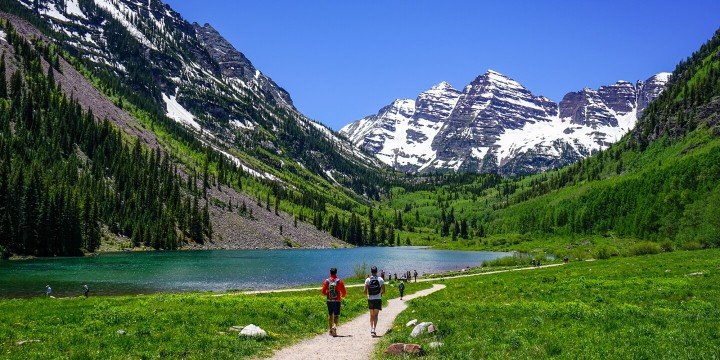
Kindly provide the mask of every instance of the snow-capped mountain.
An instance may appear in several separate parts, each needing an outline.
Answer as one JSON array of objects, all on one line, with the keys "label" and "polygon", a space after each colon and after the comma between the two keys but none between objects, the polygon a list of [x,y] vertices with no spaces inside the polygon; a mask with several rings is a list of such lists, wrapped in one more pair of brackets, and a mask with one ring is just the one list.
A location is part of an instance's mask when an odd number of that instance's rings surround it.
[{"label": "snow-capped mountain", "polygon": [[[225,39],[210,25],[190,24],[161,0],[17,0],[44,20],[51,29],[63,35],[62,46],[86,66],[112,76],[133,89],[139,101],[148,103],[192,132],[198,140],[214,148],[250,173],[273,180],[278,180],[268,170],[257,169],[260,162],[278,170],[288,163],[311,171],[333,182],[352,187],[360,193],[369,192],[360,183],[365,170],[372,171],[380,164],[377,160],[360,152],[351,144],[323,125],[306,117],[295,108],[290,95],[270,78],[254,67],[250,60]],[[254,163],[242,154],[259,159]]]},{"label": "snow-capped mountain", "polygon": [[497,172],[508,175],[533,173],[569,164],[589,155],[594,151],[606,148],[630,130],[649,103],[661,93],[669,79],[670,73],[660,73],[647,80],[634,83],[623,81],[594,90],[589,88],[566,94],[560,102],[556,103],[545,97],[535,95],[516,81],[495,71],[490,70],[475,79],[460,92],[445,81],[420,94],[416,99],[397,100],[375,114],[351,123],[340,130],[353,144],[374,154],[377,158],[401,171],[412,172],[445,171]]}]

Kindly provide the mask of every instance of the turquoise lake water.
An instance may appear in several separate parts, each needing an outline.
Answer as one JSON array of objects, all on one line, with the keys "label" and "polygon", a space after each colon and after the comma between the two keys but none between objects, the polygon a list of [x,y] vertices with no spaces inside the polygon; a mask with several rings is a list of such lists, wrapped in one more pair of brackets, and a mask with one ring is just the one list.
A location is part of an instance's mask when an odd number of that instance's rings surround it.
[{"label": "turquoise lake water", "polygon": [[409,270],[416,270],[421,274],[453,270],[480,265],[483,261],[509,255],[499,252],[452,251],[413,247],[367,247],[344,249],[252,250],[170,251],[109,253],[97,256],[78,258],[55,258],[14,261],[0,261],[0,297],[26,297],[43,295],[46,284],[51,284],[55,296],[74,296],[80,293],[83,284],[89,284],[92,294],[131,294],[161,292],[207,291],[222,291],[244,289],[270,289],[288,287],[319,282],[325,278],[330,267],[338,267],[340,277],[353,277],[355,266],[363,264],[374,265],[390,274],[401,274]]}]

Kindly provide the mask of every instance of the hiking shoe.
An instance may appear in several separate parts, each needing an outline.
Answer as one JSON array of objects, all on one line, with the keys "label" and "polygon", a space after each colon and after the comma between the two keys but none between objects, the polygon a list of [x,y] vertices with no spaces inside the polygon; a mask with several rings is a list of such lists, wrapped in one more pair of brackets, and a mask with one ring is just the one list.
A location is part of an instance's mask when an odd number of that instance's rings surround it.
[{"label": "hiking shoe", "polygon": [[375,331],[373,330],[372,329],[371,334],[374,338],[375,337],[377,336]]},{"label": "hiking shoe", "polygon": [[338,336],[337,335],[337,331],[335,327],[333,327],[330,331],[330,335],[334,337]]}]

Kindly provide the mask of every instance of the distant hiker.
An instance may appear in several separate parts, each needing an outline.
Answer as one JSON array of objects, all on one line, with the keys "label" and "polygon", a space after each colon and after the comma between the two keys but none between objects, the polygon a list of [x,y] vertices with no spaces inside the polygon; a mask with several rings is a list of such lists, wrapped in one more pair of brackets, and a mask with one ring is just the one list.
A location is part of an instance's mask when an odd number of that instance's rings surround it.
[{"label": "distant hiker", "polygon": [[86,283],[84,286],[83,284],[83,293],[86,299],[87,298],[89,297],[89,287]]},{"label": "distant hiker", "polygon": [[394,280],[397,281],[398,280],[397,273],[395,273],[394,276]]},{"label": "distant hiker", "polygon": [[385,271],[383,270],[381,270],[381,273],[380,278],[381,276],[384,280],[385,278]]},{"label": "distant hiker", "polygon": [[368,297],[368,305],[370,312],[371,335],[376,337],[376,328],[378,320],[379,311],[382,311],[382,295],[386,293],[384,279],[377,276],[377,268],[373,265],[371,268],[371,276],[365,280],[364,292]]},{"label": "distant hiker", "polygon": [[46,288],[45,293],[47,298],[51,297],[52,291],[52,287],[51,289],[50,285],[46,285]]},{"label": "distant hiker", "polygon": [[405,288],[405,284],[404,283],[400,283],[398,288],[399,290],[400,295],[400,299],[402,300]]},{"label": "distant hiker", "polygon": [[565,264],[569,263],[569,259],[566,255],[563,259],[563,261]]},{"label": "distant hiker", "polygon": [[322,294],[326,296],[328,312],[328,317],[329,333],[332,337],[337,336],[337,328],[339,321],[341,301],[346,295],[346,290],[343,282],[337,276],[337,269],[333,267],[330,270],[330,277],[323,282],[322,290]]},{"label": "distant hiker", "polygon": [[415,271],[413,273],[415,282],[417,282],[417,278],[418,274],[417,270],[413,270]]}]

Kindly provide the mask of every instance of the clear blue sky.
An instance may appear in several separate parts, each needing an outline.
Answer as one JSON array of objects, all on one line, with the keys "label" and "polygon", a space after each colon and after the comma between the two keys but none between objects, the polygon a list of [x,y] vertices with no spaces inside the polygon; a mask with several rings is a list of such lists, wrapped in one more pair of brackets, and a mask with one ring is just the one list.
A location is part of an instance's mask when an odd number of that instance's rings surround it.
[{"label": "clear blue sky", "polygon": [[210,23],[253,62],[255,66],[290,92],[297,108],[308,116],[335,129],[371,113],[397,98],[415,98],[417,94],[444,80],[459,89],[490,68],[517,80],[534,93],[559,101],[565,92],[612,83],[621,79],[631,81],[644,79],[660,71],[672,71],[677,62],[687,57],[709,38],[720,25],[720,0],[670,1],[440,1],[420,0],[390,1],[168,0],[164,0],[191,22]]}]

